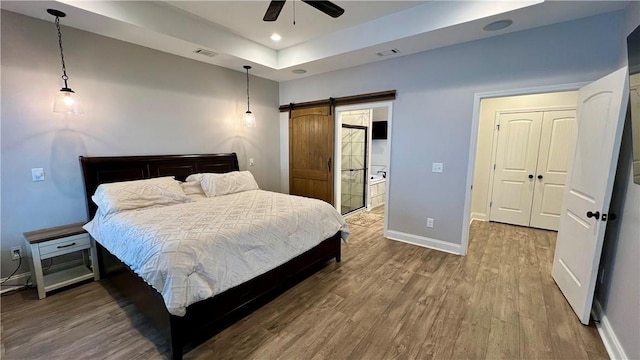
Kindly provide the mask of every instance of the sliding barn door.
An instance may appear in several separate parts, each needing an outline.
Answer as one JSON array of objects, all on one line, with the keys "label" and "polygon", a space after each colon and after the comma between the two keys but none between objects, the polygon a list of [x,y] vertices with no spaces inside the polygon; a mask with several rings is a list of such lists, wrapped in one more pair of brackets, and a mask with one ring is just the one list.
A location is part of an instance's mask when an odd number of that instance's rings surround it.
[{"label": "sliding barn door", "polygon": [[290,165],[290,194],[320,199],[332,204],[334,203],[333,189],[334,119],[329,106],[292,110],[289,123]]}]

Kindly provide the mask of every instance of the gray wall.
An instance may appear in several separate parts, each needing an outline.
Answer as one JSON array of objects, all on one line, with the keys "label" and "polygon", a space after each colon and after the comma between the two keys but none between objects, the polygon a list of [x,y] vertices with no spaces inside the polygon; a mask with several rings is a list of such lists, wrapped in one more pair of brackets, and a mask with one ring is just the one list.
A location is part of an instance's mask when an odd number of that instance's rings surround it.
[{"label": "gray wall", "polygon": [[[81,173],[78,161],[79,154],[93,156],[238,152],[241,169],[245,168],[249,157],[255,158],[255,166],[250,168],[261,188],[280,191],[278,87],[277,82],[251,77],[251,104],[258,121],[258,127],[250,129],[241,126],[240,119],[246,108],[245,70],[233,71],[70,28],[63,27],[64,47],[71,87],[82,97],[86,114],[78,116],[67,116],[52,112],[53,95],[62,87],[59,53],[54,24],[2,10],[1,25],[1,102],[1,276],[7,277],[18,263],[9,260],[9,247],[23,245],[23,231],[87,220]],[[46,173],[46,182],[32,182],[30,168],[43,167]]]},{"label": "gray wall", "polygon": [[[602,306],[604,313],[621,345],[629,359],[640,359],[640,205],[640,185],[633,184],[632,167],[632,156],[631,123],[628,117],[624,130],[611,206],[611,211],[619,215],[619,220],[608,224],[601,263],[599,282],[596,289],[596,297]],[[625,9],[626,15],[623,32],[625,36],[632,32],[635,27],[640,26],[640,2],[633,2]],[[623,51],[621,63],[627,65],[626,52]]]},{"label": "gray wall", "polygon": [[[465,191],[474,93],[594,80],[618,68],[623,40],[620,35],[623,11],[579,20],[510,34],[361,66],[280,84],[280,103],[298,102],[392,89],[397,89],[397,98],[393,106],[390,176],[389,230],[397,231],[456,244],[461,243]],[[431,172],[431,162],[444,162],[444,174],[435,174]],[[435,227],[429,230],[425,225],[427,216],[435,219]]]}]

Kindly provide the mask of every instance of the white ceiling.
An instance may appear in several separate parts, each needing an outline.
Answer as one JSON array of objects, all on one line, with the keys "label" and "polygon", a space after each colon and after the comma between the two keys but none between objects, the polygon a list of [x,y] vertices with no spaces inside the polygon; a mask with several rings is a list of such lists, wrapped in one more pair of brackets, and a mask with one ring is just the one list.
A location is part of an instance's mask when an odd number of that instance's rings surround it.
[{"label": "white ceiling", "polygon": [[[244,64],[253,65],[252,74],[277,81],[284,81],[465,42],[618,10],[625,7],[629,1],[554,1],[532,0],[510,1],[355,1],[333,0],[346,11],[340,18],[334,19],[299,1],[295,1],[296,25],[292,24],[294,0],[288,0],[277,22],[266,23],[261,21],[269,1],[95,1],[62,0],[58,1],[1,1],[0,8],[53,22],[45,9],[53,8],[66,12],[68,16],[60,20],[62,24],[185,57],[241,71]],[[493,32],[486,32],[481,29],[490,22],[501,19],[512,19],[514,24],[508,28]],[[211,58],[192,52],[199,47],[220,54]],[[397,48],[401,53],[385,57],[378,56],[377,52]],[[275,31],[284,38],[278,43],[271,41],[269,37]],[[308,72],[303,75],[291,73],[295,69],[304,69]]]},{"label": "white ceiling", "polygon": [[[167,1],[166,4],[174,7],[223,27],[235,34],[276,50],[282,49],[314,39],[342,29],[354,26],[425,3],[427,1],[335,1],[346,11],[342,17],[334,18],[325,15],[312,7],[297,0],[291,0],[287,1],[276,22],[267,22],[261,21],[270,2],[266,1]],[[271,33],[277,33],[282,36],[281,42],[275,42],[270,39]],[[293,24],[294,6],[296,25]]]}]

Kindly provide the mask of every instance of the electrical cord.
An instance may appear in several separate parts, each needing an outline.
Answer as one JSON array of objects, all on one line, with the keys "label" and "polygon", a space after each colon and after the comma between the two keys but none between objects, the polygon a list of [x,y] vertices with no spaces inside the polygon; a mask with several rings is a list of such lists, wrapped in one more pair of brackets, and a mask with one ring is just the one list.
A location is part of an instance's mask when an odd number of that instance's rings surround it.
[{"label": "electrical cord", "polygon": [[[0,285],[2,285],[6,282],[12,277],[16,274],[19,269],[21,265],[22,259],[21,255],[19,253],[19,262],[16,268],[11,275],[4,280],[5,281],[0,282]],[[6,286],[10,286],[8,285],[3,285]]]}]

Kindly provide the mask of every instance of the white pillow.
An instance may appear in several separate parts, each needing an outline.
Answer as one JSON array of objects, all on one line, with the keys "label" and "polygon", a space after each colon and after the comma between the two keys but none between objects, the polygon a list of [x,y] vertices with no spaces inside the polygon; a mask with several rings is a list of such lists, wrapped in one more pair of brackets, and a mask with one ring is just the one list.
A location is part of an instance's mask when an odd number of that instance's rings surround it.
[{"label": "white pillow", "polygon": [[259,188],[252,174],[248,171],[233,171],[235,172],[221,173],[223,174],[208,173],[202,174],[201,185],[205,193],[209,197],[218,196],[251,190],[258,190]]},{"label": "white pillow", "polygon": [[203,190],[200,181],[200,179],[199,179],[195,181],[187,181],[183,182],[180,184],[182,188],[182,189],[187,196],[192,195],[199,195],[206,196],[206,195]]},{"label": "white pillow", "polygon": [[130,181],[100,184],[92,197],[93,202],[97,205],[99,213],[104,216],[126,210],[130,210],[143,208],[160,205],[169,205],[181,203],[191,202],[192,200],[186,196],[179,182],[172,177],[162,177],[143,180]]}]

